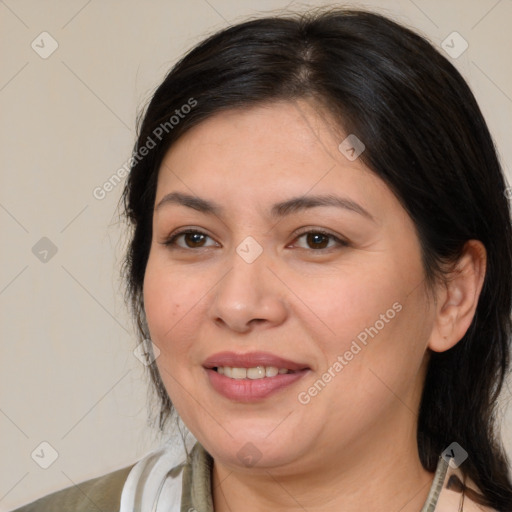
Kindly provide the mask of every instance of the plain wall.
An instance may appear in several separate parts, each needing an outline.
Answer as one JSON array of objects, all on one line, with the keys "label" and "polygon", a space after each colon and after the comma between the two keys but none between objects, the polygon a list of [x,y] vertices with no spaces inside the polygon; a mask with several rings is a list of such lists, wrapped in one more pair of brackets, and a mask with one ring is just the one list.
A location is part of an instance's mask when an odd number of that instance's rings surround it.
[{"label": "plain wall", "polygon": [[[122,182],[100,200],[92,194],[123,166],[130,156],[135,137],[135,116],[174,62],[195,43],[216,30],[250,16],[330,4],[335,2],[294,2],[274,0],[147,0],[66,1],[8,0],[0,3],[0,48],[2,63],[0,70],[0,223],[2,234],[0,275],[1,377],[0,412],[0,511],[7,511],[50,492],[131,464],[162,442],[148,423],[148,381],[144,367],[132,353],[137,342],[124,301],[119,272],[125,241],[115,210],[122,190]],[[414,0],[376,1],[343,4],[373,8],[423,33],[438,47],[454,30],[460,33],[470,46],[453,62],[469,82],[487,120],[510,180],[512,149],[510,142],[512,110],[512,30],[512,2],[505,0]],[[503,433],[508,451],[512,455],[512,415],[509,407]],[[59,457],[45,470],[33,460],[51,457],[52,449],[40,443],[49,442]],[[48,57],[53,41],[41,32],[48,32],[59,47]],[[503,402],[510,402],[510,387],[503,393]]]}]

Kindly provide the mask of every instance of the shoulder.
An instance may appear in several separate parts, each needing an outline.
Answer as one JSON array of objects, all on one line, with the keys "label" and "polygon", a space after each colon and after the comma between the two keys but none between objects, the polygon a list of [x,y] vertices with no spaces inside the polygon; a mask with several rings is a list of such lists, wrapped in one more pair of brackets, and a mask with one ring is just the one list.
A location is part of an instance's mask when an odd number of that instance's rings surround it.
[{"label": "shoulder", "polygon": [[125,482],[134,464],[120,469],[66,488],[48,495],[14,510],[10,512],[55,512],[59,511],[74,512],[89,512],[101,510],[103,512],[118,512],[120,505],[121,494]]}]

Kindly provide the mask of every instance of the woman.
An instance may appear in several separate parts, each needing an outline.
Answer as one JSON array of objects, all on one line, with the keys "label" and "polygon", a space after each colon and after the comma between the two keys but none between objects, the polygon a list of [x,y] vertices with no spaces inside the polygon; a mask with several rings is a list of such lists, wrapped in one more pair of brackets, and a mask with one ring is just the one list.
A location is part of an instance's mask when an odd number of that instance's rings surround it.
[{"label": "woman", "polygon": [[167,447],[122,470],[57,493],[17,510],[89,510],[92,503],[101,510],[213,511],[244,510],[393,511],[512,511],[512,490],[506,457],[497,436],[495,405],[508,367],[512,286],[511,222],[505,182],[490,134],[470,89],[451,63],[420,36],[380,15],[359,11],[332,10],[293,17],[257,19],[225,29],[202,42],[175,65],[155,93],[143,117],[124,194],[125,213],[134,228],[125,265],[129,298],[148,352],[152,380],[161,400],[160,428],[178,416],[197,440],[183,460]]}]

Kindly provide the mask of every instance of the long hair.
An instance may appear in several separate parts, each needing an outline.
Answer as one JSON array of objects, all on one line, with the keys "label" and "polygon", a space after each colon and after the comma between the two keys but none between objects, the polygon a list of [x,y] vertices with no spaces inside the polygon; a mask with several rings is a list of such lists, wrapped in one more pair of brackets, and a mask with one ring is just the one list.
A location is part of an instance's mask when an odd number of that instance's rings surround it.
[{"label": "long hair", "polygon": [[[470,454],[460,469],[478,485],[483,495],[482,502],[501,510],[512,510],[512,486],[496,423],[496,404],[509,364],[512,288],[512,228],[505,180],[490,133],[471,90],[454,66],[423,37],[379,14],[356,10],[331,9],[300,14],[251,20],[221,30],[201,42],[176,63],[156,91],[140,119],[131,168],[122,197],[124,212],[132,230],[123,270],[127,294],[142,340],[149,337],[144,311],[142,288],[152,235],[152,218],[159,165],[169,148],[182,134],[206,119],[225,110],[284,100],[309,98],[325,106],[344,132],[356,134],[367,147],[359,158],[386,183],[413,220],[420,241],[427,286],[444,278],[445,264],[458,260],[467,239],[481,240],[487,251],[487,271],[475,315],[466,335],[448,352],[431,353],[419,411],[417,440],[420,460],[426,470],[434,472],[441,452],[455,440]],[[154,361],[148,368],[160,401],[159,427],[162,431],[173,408]]]}]

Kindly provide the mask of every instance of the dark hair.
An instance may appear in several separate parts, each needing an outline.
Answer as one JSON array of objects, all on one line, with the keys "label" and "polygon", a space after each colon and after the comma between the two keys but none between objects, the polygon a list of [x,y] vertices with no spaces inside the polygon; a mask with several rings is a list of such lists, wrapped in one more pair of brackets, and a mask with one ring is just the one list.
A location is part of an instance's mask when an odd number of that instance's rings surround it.
[{"label": "dark hair", "polygon": [[[450,350],[440,353],[431,352],[418,419],[418,451],[424,469],[434,472],[441,453],[455,440],[470,454],[460,469],[477,484],[484,495],[481,502],[502,510],[512,510],[512,490],[507,459],[500,440],[495,419],[497,398],[508,370],[510,348],[512,287],[512,228],[505,181],[491,136],[472,92],[455,67],[422,36],[380,15],[364,11],[332,9],[279,17],[268,17],[247,21],[224,29],[198,44],[174,66],[154,94],[140,122],[131,169],[123,194],[124,212],[133,229],[124,266],[127,293],[142,339],[149,338],[144,312],[142,288],[152,235],[152,218],[159,165],[167,151],[176,140],[194,126],[219,112],[282,100],[308,98],[326,107],[335,121],[347,134],[353,133],[367,146],[361,157],[364,163],[389,186],[415,224],[421,245],[426,284],[430,286],[446,276],[445,265],[457,261],[468,239],[481,240],[487,251],[487,272],[475,315],[466,335]],[[154,362],[149,370],[161,403],[159,424],[161,432],[173,408]]]}]

